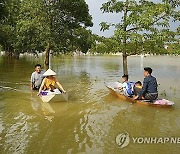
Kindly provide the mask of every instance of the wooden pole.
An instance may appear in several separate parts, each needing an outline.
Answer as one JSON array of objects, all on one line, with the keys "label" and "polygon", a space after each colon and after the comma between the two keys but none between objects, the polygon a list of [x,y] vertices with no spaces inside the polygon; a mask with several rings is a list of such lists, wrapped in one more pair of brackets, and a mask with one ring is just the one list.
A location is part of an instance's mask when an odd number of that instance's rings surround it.
[{"label": "wooden pole", "polygon": [[49,56],[49,69],[51,69],[51,63],[52,53],[50,49]]},{"label": "wooden pole", "polygon": [[44,68],[47,70],[49,67],[49,57],[50,49],[50,45],[49,42],[46,48],[45,55],[44,64]]}]

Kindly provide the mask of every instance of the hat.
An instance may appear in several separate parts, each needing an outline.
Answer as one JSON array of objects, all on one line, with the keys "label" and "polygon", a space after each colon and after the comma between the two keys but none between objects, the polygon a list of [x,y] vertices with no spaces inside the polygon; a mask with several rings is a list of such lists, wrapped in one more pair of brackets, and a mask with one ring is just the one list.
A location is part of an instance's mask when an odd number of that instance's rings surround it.
[{"label": "hat", "polygon": [[57,75],[55,72],[50,69],[49,69],[42,75],[45,76],[53,76]]}]

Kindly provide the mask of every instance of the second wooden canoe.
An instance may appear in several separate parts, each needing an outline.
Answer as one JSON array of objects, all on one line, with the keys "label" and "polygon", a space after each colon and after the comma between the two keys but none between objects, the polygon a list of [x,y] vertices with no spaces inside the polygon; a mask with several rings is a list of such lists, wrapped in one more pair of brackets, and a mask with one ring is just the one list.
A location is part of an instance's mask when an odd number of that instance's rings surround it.
[{"label": "second wooden canoe", "polygon": [[118,87],[122,84],[118,82],[111,82],[109,83],[105,83],[105,86],[109,89],[110,93],[124,100],[128,100],[126,101],[139,104],[145,105],[157,107],[172,107],[174,104],[175,103],[168,100],[164,99],[159,99],[155,100],[152,102],[144,100],[135,100],[127,96],[126,96],[119,92]]}]

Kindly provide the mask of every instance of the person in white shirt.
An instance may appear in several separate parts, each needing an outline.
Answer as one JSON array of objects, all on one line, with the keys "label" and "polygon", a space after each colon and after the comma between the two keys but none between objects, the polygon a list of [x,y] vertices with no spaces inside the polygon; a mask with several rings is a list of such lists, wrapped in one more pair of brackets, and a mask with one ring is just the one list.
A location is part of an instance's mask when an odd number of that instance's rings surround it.
[{"label": "person in white shirt", "polygon": [[133,88],[135,83],[133,82],[129,82],[128,79],[128,75],[123,75],[122,78],[122,86],[118,88],[120,89],[118,90],[122,90],[124,95],[127,96],[131,96],[135,93],[133,93]]},{"label": "person in white shirt", "polygon": [[30,89],[33,90],[38,90],[40,88],[42,81],[44,77],[44,75],[43,77],[44,71],[41,70],[41,65],[40,64],[36,64],[35,66],[35,70],[32,74],[31,76]]}]

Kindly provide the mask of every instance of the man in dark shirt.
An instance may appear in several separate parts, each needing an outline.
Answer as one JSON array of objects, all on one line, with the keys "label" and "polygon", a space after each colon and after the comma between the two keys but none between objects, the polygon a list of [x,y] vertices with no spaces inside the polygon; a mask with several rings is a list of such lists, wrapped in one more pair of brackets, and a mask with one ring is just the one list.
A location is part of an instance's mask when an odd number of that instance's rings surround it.
[{"label": "man in dark shirt", "polygon": [[144,70],[144,77],[145,77],[144,79],[142,91],[139,92],[137,96],[134,97],[134,99],[144,99],[152,101],[156,99],[157,99],[158,95],[157,87],[157,83],[156,78],[151,75],[152,71],[153,70],[149,67],[145,67]]}]

